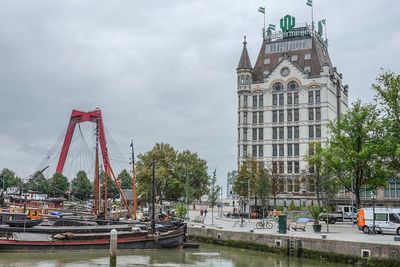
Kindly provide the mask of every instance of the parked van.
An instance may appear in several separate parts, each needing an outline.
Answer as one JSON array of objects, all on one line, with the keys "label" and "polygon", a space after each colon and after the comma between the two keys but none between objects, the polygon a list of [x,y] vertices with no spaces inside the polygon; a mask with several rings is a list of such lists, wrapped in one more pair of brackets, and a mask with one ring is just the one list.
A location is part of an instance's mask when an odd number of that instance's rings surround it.
[{"label": "parked van", "polygon": [[[382,233],[395,233],[400,235],[400,216],[397,209],[387,208],[375,208],[375,228],[377,232]],[[373,208],[361,208],[358,213],[357,218],[357,222],[359,230],[361,230],[365,233],[371,233],[373,226]]]}]

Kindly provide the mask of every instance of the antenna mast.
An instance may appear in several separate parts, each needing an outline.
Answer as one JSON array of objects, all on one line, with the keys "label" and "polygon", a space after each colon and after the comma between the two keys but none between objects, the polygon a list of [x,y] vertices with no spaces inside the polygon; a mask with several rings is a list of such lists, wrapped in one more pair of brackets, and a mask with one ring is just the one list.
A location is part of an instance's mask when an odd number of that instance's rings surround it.
[{"label": "antenna mast", "polygon": [[136,178],[135,165],[134,148],[133,139],[131,142],[132,155],[131,153],[132,161],[132,184],[133,202],[133,220],[136,220],[137,218],[137,204],[136,185]]}]

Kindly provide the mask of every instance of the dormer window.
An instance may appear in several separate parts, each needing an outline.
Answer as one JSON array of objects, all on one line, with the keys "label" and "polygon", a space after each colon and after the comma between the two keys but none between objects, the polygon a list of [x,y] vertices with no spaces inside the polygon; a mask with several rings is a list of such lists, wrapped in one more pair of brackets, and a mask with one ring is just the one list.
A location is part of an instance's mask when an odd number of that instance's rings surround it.
[{"label": "dormer window", "polygon": [[310,73],[311,69],[310,66],[305,66],[304,69],[305,74],[306,73]]},{"label": "dormer window", "polygon": [[264,64],[268,65],[266,64],[270,64],[270,58],[265,58],[264,63]]},{"label": "dormer window", "polygon": [[294,62],[298,60],[298,56],[296,55],[292,55],[291,57],[291,61]]},{"label": "dormer window", "polygon": [[304,56],[304,60],[310,60],[311,58],[311,53],[306,53]]}]

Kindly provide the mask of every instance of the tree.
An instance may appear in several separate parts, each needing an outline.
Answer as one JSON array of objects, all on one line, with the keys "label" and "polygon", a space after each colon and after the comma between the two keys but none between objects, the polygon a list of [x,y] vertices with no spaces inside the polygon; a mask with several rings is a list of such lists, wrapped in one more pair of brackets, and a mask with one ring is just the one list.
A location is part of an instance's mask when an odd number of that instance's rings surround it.
[{"label": "tree", "polygon": [[322,185],[321,181],[322,163],[323,159],[321,143],[319,142],[312,142],[309,147],[310,149],[309,154],[310,155],[306,157],[306,160],[311,168],[312,166],[314,170],[314,174],[313,176],[315,184],[315,190],[317,198],[317,202],[318,206],[321,206],[321,201]]},{"label": "tree", "polygon": [[329,124],[329,128],[332,134],[330,142],[324,153],[327,163],[329,174],[337,177],[346,188],[355,193],[357,206],[360,207],[360,193],[365,186],[368,190],[373,190],[386,185],[388,173],[386,172],[382,156],[385,149],[383,142],[383,137],[377,113],[374,106],[370,104],[363,104],[359,101],[356,101],[348,112],[337,119],[337,121]]},{"label": "tree", "polygon": [[272,173],[269,177],[269,184],[270,192],[273,198],[273,208],[276,209],[276,203],[277,195],[280,191],[279,184],[281,182],[281,178],[280,178],[279,174],[275,173]]},{"label": "tree", "polygon": [[47,180],[41,171],[37,171],[28,181],[24,186],[27,190],[28,190],[45,194],[49,194],[50,190],[50,185],[48,179]]},{"label": "tree", "polygon": [[49,187],[50,185],[49,193],[51,196],[58,197],[63,196],[68,190],[70,186],[70,184],[67,178],[68,177],[66,177],[60,173],[55,173],[49,180]]},{"label": "tree", "polygon": [[374,84],[372,87],[377,94],[375,98],[381,108],[382,125],[385,130],[385,135],[384,139],[386,142],[385,155],[387,166],[392,172],[393,177],[398,176],[400,172],[400,76],[392,72],[383,72],[377,79],[377,84]]},{"label": "tree", "polygon": [[131,189],[132,187],[132,177],[129,172],[125,169],[119,174],[117,179],[119,180],[121,185],[121,189]]},{"label": "tree", "polygon": [[81,200],[86,201],[90,196],[92,192],[93,188],[93,186],[89,179],[84,171],[79,171],[76,176],[72,181],[72,192],[74,196],[75,197]]},{"label": "tree", "polygon": [[4,168],[0,173],[0,189],[6,189],[9,187],[13,187],[20,186],[22,183],[21,179],[17,176],[16,175],[13,171],[6,168]]},{"label": "tree", "polygon": [[269,187],[268,183],[269,183],[268,175],[267,171],[263,168],[261,168],[258,173],[257,186],[257,195],[261,203],[262,209],[262,215],[264,219],[265,212],[267,205],[268,198],[269,194]]},{"label": "tree", "polygon": [[136,165],[137,170],[138,193],[143,198],[151,195],[152,163],[154,160],[156,164],[156,191],[157,195],[169,200],[177,200],[186,196],[187,191],[189,194],[189,200],[194,199],[198,199],[202,196],[207,193],[209,178],[207,171],[206,161],[199,158],[197,154],[187,151],[180,152],[176,150],[168,144],[161,143],[157,143],[151,150],[138,156],[138,161]]},{"label": "tree", "polygon": [[325,206],[327,207],[330,206],[332,200],[334,199],[338,189],[338,179],[331,170],[331,162],[328,162],[326,158],[327,153],[322,147],[320,142],[312,142],[310,146],[309,156],[305,157],[309,165],[309,166],[314,168],[314,172],[308,180],[313,182],[313,188],[309,191],[315,191],[317,196],[317,201],[318,207]]},{"label": "tree", "polygon": [[210,185],[208,197],[209,205],[211,206],[212,212],[211,210],[212,222],[212,226],[213,224],[213,209],[217,202],[218,197],[220,188],[216,183],[217,179],[216,174],[216,168],[213,173],[213,175],[210,180]]},{"label": "tree", "polygon": [[240,167],[236,180],[233,186],[233,190],[235,193],[237,195],[244,198],[248,198],[253,192],[253,196],[256,197],[257,195],[257,191],[256,187],[258,172],[258,162],[253,159],[249,159],[245,161],[244,161],[242,165]]},{"label": "tree", "polygon": [[243,198],[247,198],[249,195],[249,188],[248,184],[251,174],[249,170],[245,164],[244,164],[242,165],[241,165],[237,176],[235,181],[233,185],[233,192],[238,196]]}]

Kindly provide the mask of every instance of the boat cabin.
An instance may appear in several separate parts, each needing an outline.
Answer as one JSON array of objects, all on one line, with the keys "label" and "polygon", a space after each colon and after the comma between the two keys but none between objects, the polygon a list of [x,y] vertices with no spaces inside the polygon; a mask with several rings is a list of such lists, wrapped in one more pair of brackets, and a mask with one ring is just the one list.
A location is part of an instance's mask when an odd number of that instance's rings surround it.
[{"label": "boat cabin", "polygon": [[14,220],[25,220],[27,219],[27,215],[23,213],[7,212],[0,212],[0,225],[5,224],[5,221]]}]

